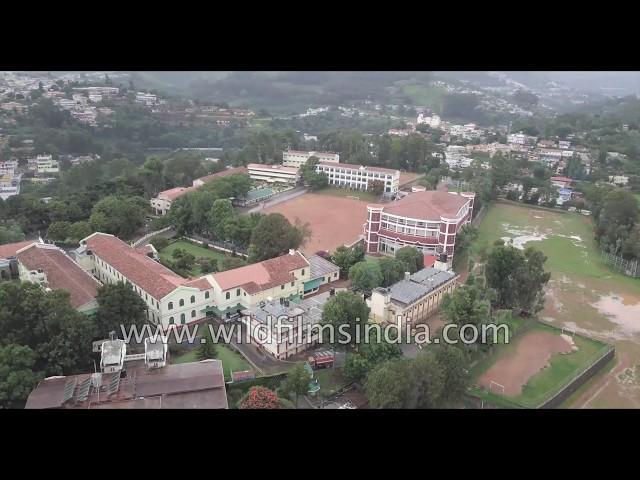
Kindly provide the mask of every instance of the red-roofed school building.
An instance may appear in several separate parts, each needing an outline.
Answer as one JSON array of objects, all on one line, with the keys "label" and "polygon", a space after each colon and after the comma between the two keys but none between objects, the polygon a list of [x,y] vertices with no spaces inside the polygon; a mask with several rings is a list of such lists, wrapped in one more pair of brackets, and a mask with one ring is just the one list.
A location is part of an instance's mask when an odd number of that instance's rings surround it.
[{"label": "red-roofed school building", "polygon": [[471,223],[475,194],[467,192],[458,194],[444,191],[412,192],[400,200],[386,204],[373,204],[368,206],[368,217],[364,227],[365,246],[368,253],[394,255],[397,250],[405,246],[413,246],[429,255],[446,253],[449,259],[453,258],[456,234],[465,225]]}]

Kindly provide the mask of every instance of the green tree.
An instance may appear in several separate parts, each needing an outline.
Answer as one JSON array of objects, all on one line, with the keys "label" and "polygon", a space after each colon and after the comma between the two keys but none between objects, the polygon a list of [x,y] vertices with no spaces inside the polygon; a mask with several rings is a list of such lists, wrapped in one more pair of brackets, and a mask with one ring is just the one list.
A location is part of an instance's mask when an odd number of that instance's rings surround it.
[{"label": "green tree", "polygon": [[435,357],[443,372],[443,386],[439,402],[446,407],[455,407],[463,397],[471,383],[469,372],[470,363],[467,353],[463,350],[447,344],[441,344],[435,347]]},{"label": "green tree", "polygon": [[361,248],[357,250],[341,245],[334,252],[330,260],[335,264],[340,267],[340,275],[343,279],[347,276],[350,269],[354,264],[364,259],[364,252]]},{"label": "green tree", "polygon": [[25,236],[20,226],[14,223],[10,223],[4,225],[0,224],[0,244],[12,243],[17,242],[24,240]]},{"label": "green tree", "polygon": [[231,201],[227,199],[216,199],[214,202],[208,215],[209,232],[213,239],[220,240],[228,240],[227,229],[228,222],[234,217],[234,212]]},{"label": "green tree", "polygon": [[71,223],[62,221],[64,222],[54,222],[50,224],[47,235],[50,239],[59,241],[63,241],[70,237],[69,233],[70,231]]},{"label": "green tree", "polygon": [[364,291],[370,291],[373,289],[382,285],[384,278],[379,263],[375,261],[363,261],[355,264],[349,270],[349,279],[352,281],[352,285],[359,290]]},{"label": "green tree", "polygon": [[399,260],[405,264],[407,271],[413,273],[424,268],[424,256],[422,252],[414,247],[409,246],[405,246],[396,251],[395,258]]},{"label": "green tree", "polygon": [[225,271],[241,267],[247,264],[245,261],[238,257],[225,257],[219,266],[221,271]]},{"label": "green tree", "polygon": [[42,376],[33,371],[36,361],[36,356],[32,349],[26,346],[14,344],[8,344],[4,346],[0,345],[0,408],[23,408],[29,395],[41,377]]},{"label": "green tree", "polygon": [[101,199],[94,207],[90,219],[91,227],[96,231],[113,234],[117,236],[127,238],[134,234],[144,223],[144,219],[146,208],[146,202],[142,199],[112,195]]},{"label": "green tree", "polygon": [[70,224],[68,231],[68,236],[72,239],[78,241],[85,238],[93,233],[93,229],[88,221],[81,221]]},{"label": "green tree", "polygon": [[401,280],[404,278],[406,264],[397,258],[383,257],[378,260],[378,264],[383,278],[381,286],[388,287]]},{"label": "green tree", "polygon": [[115,331],[117,337],[122,333],[121,326],[127,329],[131,326],[141,327],[147,322],[147,306],[144,301],[140,298],[128,283],[119,282],[114,284],[106,284],[98,289],[98,293],[96,298],[99,306],[95,318],[96,324],[100,335],[108,336],[111,331]]},{"label": "green tree", "polygon": [[394,409],[408,408],[412,408],[411,399],[413,387],[413,375],[411,371],[411,365],[408,360],[400,359],[384,362],[373,369],[367,377],[365,384],[365,391],[371,407],[377,409],[396,408]]},{"label": "green tree", "polygon": [[210,325],[203,325],[205,330],[203,335],[201,338],[201,343],[198,348],[196,353],[198,360],[215,359],[218,355],[217,346],[213,339],[212,333],[210,329],[214,327],[211,323]]},{"label": "green tree", "polygon": [[287,377],[282,388],[288,395],[293,394],[295,395],[295,406],[298,407],[298,400],[300,395],[304,395],[308,392],[310,377],[305,367],[304,362],[297,362],[287,373]]},{"label": "green tree", "polygon": [[262,217],[252,232],[249,254],[249,262],[252,263],[276,257],[288,253],[289,249],[298,249],[306,240],[310,234],[309,228],[307,224],[303,225],[298,224],[292,225],[282,214],[274,213]]},{"label": "green tree", "polygon": [[322,314],[322,324],[331,324],[336,332],[333,342],[327,341],[332,339],[323,338],[321,343],[331,343],[335,346],[343,335],[345,341],[349,339],[349,343],[352,347],[357,345],[357,339],[355,333],[357,324],[361,326],[367,323],[370,310],[361,296],[346,291],[342,291],[333,296],[325,303]]},{"label": "green tree", "polygon": [[383,182],[379,180],[375,180],[369,184],[368,191],[375,195],[376,197],[380,197],[384,192],[385,186],[384,182]]}]

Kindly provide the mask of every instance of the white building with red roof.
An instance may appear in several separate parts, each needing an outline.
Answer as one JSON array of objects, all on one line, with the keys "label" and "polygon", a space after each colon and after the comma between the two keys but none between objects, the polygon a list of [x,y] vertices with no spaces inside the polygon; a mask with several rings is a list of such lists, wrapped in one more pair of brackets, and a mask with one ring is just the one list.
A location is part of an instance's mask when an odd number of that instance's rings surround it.
[{"label": "white building with red roof", "polygon": [[16,255],[18,263],[20,280],[34,283],[39,285],[46,290],[63,290],[69,293],[69,300],[72,307],[81,312],[88,314],[94,313],[98,307],[96,299],[98,289],[102,284],[85,271],[61,249],[53,245],[41,243],[33,243],[17,251]]},{"label": "white building with red roof", "polygon": [[364,227],[364,235],[366,251],[372,254],[380,253],[393,256],[397,250],[405,246],[413,246],[427,254],[434,255],[445,252],[449,260],[453,258],[456,234],[465,225],[471,223],[475,193],[468,192],[460,193],[441,191],[412,192],[400,200],[387,204],[373,204],[368,206],[368,217]]},{"label": "white building with red roof", "polygon": [[299,178],[299,171],[298,167],[293,167],[274,164],[265,164],[251,163],[247,165],[250,178],[253,180],[263,181],[271,183],[278,182],[295,184]]},{"label": "white building with red roof", "polygon": [[94,275],[97,279],[106,284],[128,282],[135,291],[146,302],[149,322],[166,327],[200,321],[211,314],[220,317],[237,313],[269,299],[288,298],[299,298],[319,285],[339,279],[339,270],[324,269],[314,272],[314,264],[297,251],[291,250],[288,254],[258,263],[218,273],[208,274],[198,278],[183,278],[153,259],[141,249],[135,249],[113,235],[101,233],[95,233],[80,241],[81,245],[76,251],[77,260],[84,270]]},{"label": "white building with red roof", "polygon": [[247,168],[243,167],[237,167],[235,168],[229,168],[220,172],[212,174],[196,179],[192,182],[192,186],[188,187],[177,187],[163,191],[158,193],[156,197],[151,199],[150,203],[153,210],[157,215],[165,215],[171,208],[172,203],[177,199],[188,193],[192,192],[204,185],[216,179],[236,174],[248,174]]},{"label": "white building with red roof", "polygon": [[317,172],[326,174],[328,178],[328,184],[335,187],[366,191],[376,181],[381,182],[384,186],[384,197],[391,197],[399,191],[400,171],[396,170],[378,167],[340,163],[340,164],[321,162],[316,167]]}]

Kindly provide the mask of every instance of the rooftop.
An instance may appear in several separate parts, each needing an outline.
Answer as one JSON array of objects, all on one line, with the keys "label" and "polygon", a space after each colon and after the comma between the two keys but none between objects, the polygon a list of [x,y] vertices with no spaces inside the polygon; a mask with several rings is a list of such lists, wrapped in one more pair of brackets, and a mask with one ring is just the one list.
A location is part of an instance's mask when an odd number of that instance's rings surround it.
[{"label": "rooftop", "polygon": [[457,213],[469,200],[468,198],[452,193],[441,191],[421,191],[411,193],[399,200],[386,205],[384,207],[383,213],[387,213],[404,217],[436,221],[440,221],[440,216],[451,217],[455,217]]},{"label": "rooftop", "polygon": [[0,245],[0,258],[15,257],[18,251],[26,247],[35,243],[39,243],[38,241],[32,240],[28,240],[19,242]]},{"label": "rooftop", "polygon": [[383,173],[392,174],[400,174],[399,170],[395,169],[390,169],[378,167],[360,165],[343,163],[330,163],[320,162],[317,164],[329,167],[338,168],[342,168],[356,170],[376,172]]},{"label": "rooftop", "polygon": [[332,273],[336,271],[339,271],[339,267],[331,262],[318,255],[308,256],[307,259],[310,265],[310,278],[315,279]]},{"label": "rooftop", "polygon": [[[454,272],[447,272],[433,268],[424,268],[411,275],[408,280],[402,280],[394,284],[388,289],[391,295],[392,301],[406,305],[410,304],[414,302],[457,276]],[[381,288],[377,290],[382,293],[386,293],[387,289]]]},{"label": "rooftop", "polygon": [[247,293],[252,294],[259,292],[263,290],[288,283],[295,280],[294,276],[291,272],[295,270],[307,267],[310,265],[306,258],[299,252],[287,254],[268,260],[235,269],[217,273],[210,276],[220,287],[223,291],[234,288],[243,288]]},{"label": "rooftop", "polygon": [[196,408],[205,409],[228,409],[222,365],[220,360],[205,360],[207,361],[170,365],[157,369],[138,368],[127,371],[126,377],[121,379],[119,374],[87,374],[65,377],[51,377],[41,381],[29,396],[25,408],[32,409],[64,408],[71,409],[106,408],[113,409],[161,408],[178,409]]},{"label": "rooftop", "polygon": [[276,164],[265,164],[251,163],[247,166],[249,170],[254,169],[264,169],[277,171],[281,172],[292,173],[297,173],[299,168],[293,167],[288,167]]},{"label": "rooftop", "polygon": [[95,233],[82,241],[90,251],[98,256],[117,270],[130,281],[144,290],[157,300],[161,299],[177,287],[184,284],[188,281],[149,257],[141,253],[113,235],[101,233]]},{"label": "rooftop", "polygon": [[224,170],[220,172],[208,175],[197,179],[198,180],[207,183],[215,179],[232,175],[237,174],[247,174],[247,167],[235,167],[237,168],[232,168]]},{"label": "rooftop", "polygon": [[288,317],[280,319],[280,325],[294,324],[296,317],[301,316],[303,325],[320,323],[324,304],[331,298],[330,292],[325,292],[305,299],[299,303],[290,302],[288,307],[278,301],[266,302],[264,306],[259,305],[252,308],[243,310],[241,314],[250,316],[261,323],[267,323],[269,317],[271,317],[272,325],[272,329],[276,329],[279,317]]},{"label": "rooftop", "polygon": [[54,246],[46,244],[33,243],[17,253],[18,261],[29,270],[36,270],[41,269],[45,272],[47,280],[47,287],[54,289],[61,289],[69,292],[71,305],[75,308],[79,308],[95,300],[98,288],[102,285],[96,279],[86,272],[62,250]]}]

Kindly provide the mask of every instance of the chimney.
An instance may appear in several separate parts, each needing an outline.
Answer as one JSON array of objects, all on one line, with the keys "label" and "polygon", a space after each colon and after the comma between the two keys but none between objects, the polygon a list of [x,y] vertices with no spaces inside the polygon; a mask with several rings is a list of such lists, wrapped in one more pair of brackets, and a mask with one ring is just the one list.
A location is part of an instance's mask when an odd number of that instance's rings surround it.
[{"label": "chimney", "polygon": [[295,249],[289,249],[289,255],[295,255],[296,252]]},{"label": "chimney", "polygon": [[409,280],[410,278],[410,274],[411,276],[410,272],[405,272],[404,274],[404,278],[405,280]]}]

